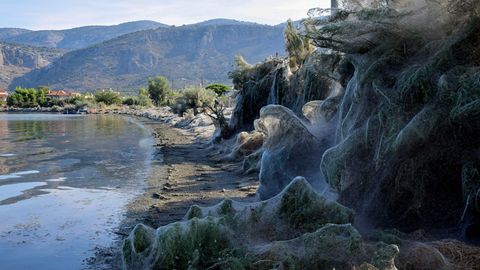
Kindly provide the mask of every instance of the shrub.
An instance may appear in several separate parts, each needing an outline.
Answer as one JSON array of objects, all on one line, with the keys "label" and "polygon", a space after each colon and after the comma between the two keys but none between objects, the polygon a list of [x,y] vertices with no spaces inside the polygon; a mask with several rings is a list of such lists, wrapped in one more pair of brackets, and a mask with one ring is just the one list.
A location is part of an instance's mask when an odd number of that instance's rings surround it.
[{"label": "shrub", "polygon": [[214,83],[216,84],[211,84],[206,87],[207,90],[211,90],[215,92],[218,96],[221,96],[226,92],[230,90],[230,87],[226,85],[218,83]]},{"label": "shrub", "polygon": [[148,93],[151,99],[157,106],[160,105],[166,101],[168,94],[171,90],[170,89],[170,84],[168,80],[164,77],[162,76],[157,76],[159,77],[152,78],[148,80]]},{"label": "shrub", "polygon": [[195,113],[198,113],[198,108],[202,108],[207,104],[213,104],[217,98],[217,94],[213,90],[209,90],[204,88],[196,87],[188,87],[182,91],[174,93],[176,96],[174,109],[177,113],[182,114],[189,109],[194,109]]},{"label": "shrub", "polygon": [[147,90],[142,88],[143,89],[140,89],[138,94],[137,96],[133,96],[127,97],[123,100],[122,104],[124,105],[131,106],[141,106],[145,107],[150,106],[152,105],[152,101],[148,95],[148,91]]},{"label": "shrub", "polygon": [[123,99],[122,104],[125,105],[130,106],[137,105],[138,101],[138,98],[136,97],[127,97]]},{"label": "shrub", "polygon": [[122,101],[120,93],[110,90],[103,90],[95,93],[94,98],[95,96],[95,101],[98,103],[103,103],[106,105],[121,104]]}]

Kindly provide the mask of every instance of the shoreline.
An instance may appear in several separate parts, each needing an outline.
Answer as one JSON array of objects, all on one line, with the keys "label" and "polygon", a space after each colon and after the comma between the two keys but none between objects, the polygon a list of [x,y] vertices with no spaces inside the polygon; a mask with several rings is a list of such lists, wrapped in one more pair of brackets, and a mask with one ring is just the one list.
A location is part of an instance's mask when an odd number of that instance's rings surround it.
[{"label": "shoreline", "polygon": [[[121,246],[124,240],[135,226],[140,223],[156,228],[182,219],[192,205],[209,206],[228,198],[243,202],[254,201],[256,189],[258,184],[258,174],[247,175],[242,172],[242,162],[228,161],[223,161],[222,156],[217,147],[211,145],[202,131],[209,130],[204,128],[199,132],[187,125],[182,125],[182,120],[177,116],[167,114],[160,115],[150,112],[135,110],[128,112],[114,113],[131,117],[153,131],[154,145],[154,154],[151,162],[152,173],[145,183],[146,188],[126,206],[124,217],[115,233],[118,237],[111,247],[95,249],[96,257],[86,259],[86,269],[96,270],[111,269],[122,269],[121,252]],[[211,130],[205,133],[211,134]]]}]

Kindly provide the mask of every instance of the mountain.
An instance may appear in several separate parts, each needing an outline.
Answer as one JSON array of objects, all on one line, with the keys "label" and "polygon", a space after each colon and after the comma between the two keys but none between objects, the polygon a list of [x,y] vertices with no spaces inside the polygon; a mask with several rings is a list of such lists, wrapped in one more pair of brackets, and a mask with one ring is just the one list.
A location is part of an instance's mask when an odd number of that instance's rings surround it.
[{"label": "mountain", "polygon": [[219,19],[213,19],[197,23],[196,25],[204,26],[223,25],[261,25],[253,22],[240,21],[231,19],[217,18]]},{"label": "mountain", "polygon": [[46,66],[63,55],[65,51],[57,49],[43,48],[0,42],[0,88],[6,88],[14,78],[21,76],[35,69],[41,68]]},{"label": "mountain", "polygon": [[101,88],[114,88],[122,90],[131,90],[145,85],[147,78],[158,75],[163,75],[171,81],[174,87],[182,87],[186,85],[213,82],[229,83],[228,73],[232,68],[234,56],[240,53],[248,62],[255,63],[277,53],[283,54],[284,46],[283,27],[252,24],[206,25],[201,24],[178,27],[161,28],[131,33],[85,49],[69,52],[49,66],[31,72],[13,81],[10,87],[47,85],[54,88],[64,88],[82,90],[91,90]]},{"label": "mountain", "polygon": [[0,28],[0,40],[4,40],[15,37],[16,36],[30,32],[33,32],[30,30],[18,28]]},{"label": "mountain", "polygon": [[152,21],[135,21],[112,26],[88,26],[64,30],[51,30],[31,31],[23,29],[0,28],[0,40],[8,42],[41,47],[58,48],[70,50],[80,49],[83,48],[130,33],[143,30],[153,29],[161,27],[167,27],[167,25]]}]

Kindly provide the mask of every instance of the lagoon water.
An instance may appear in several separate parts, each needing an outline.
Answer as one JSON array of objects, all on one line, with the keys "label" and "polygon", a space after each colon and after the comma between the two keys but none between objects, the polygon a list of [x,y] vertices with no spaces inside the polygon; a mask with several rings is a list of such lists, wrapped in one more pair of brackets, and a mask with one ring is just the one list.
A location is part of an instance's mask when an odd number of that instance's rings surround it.
[{"label": "lagoon water", "polygon": [[115,237],[114,231],[121,219],[126,204],[143,188],[144,182],[150,173],[150,164],[153,153],[153,139],[149,130],[132,120],[118,116],[95,116],[40,114],[0,114],[0,269],[81,269],[85,267],[84,260],[94,255],[94,247],[111,245]]}]

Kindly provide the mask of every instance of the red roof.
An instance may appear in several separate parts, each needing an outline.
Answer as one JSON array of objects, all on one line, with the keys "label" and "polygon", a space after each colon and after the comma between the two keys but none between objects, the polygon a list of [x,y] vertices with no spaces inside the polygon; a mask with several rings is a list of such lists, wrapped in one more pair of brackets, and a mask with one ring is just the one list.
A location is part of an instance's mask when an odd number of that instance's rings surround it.
[{"label": "red roof", "polygon": [[4,97],[7,96],[8,96],[8,92],[7,92],[4,90],[0,89],[0,96]]}]

